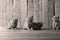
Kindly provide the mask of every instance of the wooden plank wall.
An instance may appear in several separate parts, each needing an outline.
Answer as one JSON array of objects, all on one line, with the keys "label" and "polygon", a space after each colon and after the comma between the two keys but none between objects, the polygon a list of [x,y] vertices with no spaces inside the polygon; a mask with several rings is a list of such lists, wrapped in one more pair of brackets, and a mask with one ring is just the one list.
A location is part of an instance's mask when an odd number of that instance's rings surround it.
[{"label": "wooden plank wall", "polygon": [[29,17],[33,15],[34,20],[32,21],[37,22],[43,22],[45,28],[49,27],[48,26],[48,14],[47,16],[48,12],[48,0],[28,0],[28,15]]},{"label": "wooden plank wall", "polygon": [[10,0],[10,3],[9,0],[0,0],[0,25],[2,26],[6,26],[7,25],[9,21],[12,17],[11,14],[12,16],[12,11],[11,13],[12,9],[12,5]]},{"label": "wooden plank wall", "polygon": [[52,22],[53,24],[52,17],[54,16],[55,12],[55,0],[48,0],[48,22],[49,28],[52,28]]},{"label": "wooden plank wall", "polygon": [[[52,0],[49,2],[47,1],[49,0],[28,0],[28,3],[27,0],[0,0],[0,25],[3,26],[7,26],[10,20],[14,17],[18,17],[19,22],[18,23],[18,27],[23,27],[23,24],[26,17],[27,15],[29,17],[33,15],[34,17],[34,22],[43,22],[44,26],[44,28],[47,28],[49,23],[50,24],[51,24],[49,20],[50,17],[50,21],[52,17],[51,17],[53,13],[52,10],[53,12],[53,8],[50,8],[53,6],[49,6],[50,4],[53,5],[51,2]],[[56,7],[56,9],[57,9],[57,8]],[[56,10],[56,12],[57,12],[57,11]],[[58,11],[58,13],[59,13],[59,12]]]},{"label": "wooden plank wall", "polygon": [[48,26],[48,14],[47,16],[48,12],[48,0],[34,0],[34,22],[43,22],[44,25],[42,26],[45,28],[49,27]]},{"label": "wooden plank wall", "polygon": [[55,12],[56,16],[60,16],[60,0],[55,0]]},{"label": "wooden plank wall", "polygon": [[7,27],[8,27],[8,24],[11,19],[12,21],[12,18],[17,17],[18,17],[18,27],[22,27],[23,21],[25,19],[27,10],[27,1],[25,0],[0,0],[0,26]]},{"label": "wooden plank wall", "polygon": [[[23,26],[24,20],[26,18],[27,12],[28,11],[28,15],[30,17],[31,16],[34,15],[34,20],[35,22],[40,22],[41,21],[44,22],[45,25],[47,25],[48,22],[47,21],[49,20],[47,20],[47,0],[44,1],[44,0],[28,0],[28,7],[27,7],[27,0],[0,0],[0,9],[1,11],[0,11],[0,14],[2,15],[0,19],[2,19],[0,20],[1,23],[0,24],[4,26],[7,26],[8,23],[9,23],[9,22],[13,17],[18,17],[19,20],[19,23],[18,24],[19,24],[19,27],[22,27]],[[27,8],[29,8],[27,9]],[[4,11],[4,12],[3,12]],[[47,20],[47,21],[46,20]]]}]

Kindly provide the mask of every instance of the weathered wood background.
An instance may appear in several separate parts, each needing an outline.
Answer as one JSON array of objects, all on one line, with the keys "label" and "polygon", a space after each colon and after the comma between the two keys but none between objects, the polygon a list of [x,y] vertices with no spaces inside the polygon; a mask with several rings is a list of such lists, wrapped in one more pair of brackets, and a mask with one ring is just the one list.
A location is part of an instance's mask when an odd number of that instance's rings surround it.
[{"label": "weathered wood background", "polygon": [[43,22],[44,26],[42,27],[47,28],[52,27],[52,17],[54,16],[54,12],[55,14],[60,16],[60,10],[59,12],[60,8],[60,4],[59,6],[60,2],[60,0],[27,0],[29,1],[25,0],[0,0],[0,25],[4,27],[8,27],[7,26],[10,20],[14,17],[18,17],[18,27],[21,27],[22,29],[24,21],[27,15],[28,17],[33,16],[34,16],[34,22]]}]

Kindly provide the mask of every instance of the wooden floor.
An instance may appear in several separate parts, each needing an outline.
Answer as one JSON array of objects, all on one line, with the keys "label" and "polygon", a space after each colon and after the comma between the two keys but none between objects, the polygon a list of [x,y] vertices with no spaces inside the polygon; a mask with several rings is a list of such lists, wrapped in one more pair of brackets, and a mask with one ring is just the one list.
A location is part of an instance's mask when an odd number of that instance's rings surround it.
[{"label": "wooden floor", "polygon": [[33,31],[32,29],[32,31],[28,30],[10,30],[6,28],[0,28],[0,40],[60,40],[60,31],[47,30],[37,30]]}]

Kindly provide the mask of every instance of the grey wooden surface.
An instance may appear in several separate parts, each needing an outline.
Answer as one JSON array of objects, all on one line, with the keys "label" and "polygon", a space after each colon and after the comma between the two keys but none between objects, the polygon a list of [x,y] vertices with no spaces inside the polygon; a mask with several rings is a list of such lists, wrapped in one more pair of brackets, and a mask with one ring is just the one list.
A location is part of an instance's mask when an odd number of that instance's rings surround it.
[{"label": "grey wooden surface", "polygon": [[34,30],[36,31],[30,30],[10,30],[6,28],[0,28],[0,40],[60,40],[60,31],[58,31],[56,30],[57,31],[51,30]]}]

